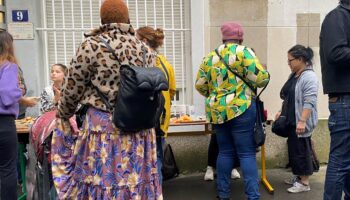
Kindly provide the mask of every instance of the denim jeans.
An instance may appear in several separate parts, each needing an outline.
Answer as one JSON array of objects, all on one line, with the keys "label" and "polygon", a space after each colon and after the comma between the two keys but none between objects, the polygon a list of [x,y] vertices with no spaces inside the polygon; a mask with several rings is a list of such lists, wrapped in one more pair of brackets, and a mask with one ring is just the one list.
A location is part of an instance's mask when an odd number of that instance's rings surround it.
[{"label": "denim jeans", "polygon": [[214,130],[217,138],[219,149],[219,153],[217,161],[217,186],[218,196],[221,198],[230,198],[230,186],[231,182],[230,175],[235,163],[235,156],[238,156],[243,174],[245,190],[245,194],[249,200],[255,200],[260,198],[259,187],[258,172],[256,160],[256,147],[253,136],[254,125],[256,118],[256,105],[252,101],[252,105],[241,115],[223,124],[213,125]]},{"label": "denim jeans", "polygon": [[338,97],[336,101],[330,101],[329,106],[330,114],[328,124],[330,132],[331,140],[330,147],[329,160],[326,175],[325,185],[324,192],[324,200],[341,200],[343,190],[345,194],[345,199],[350,199],[350,95],[343,95]]},{"label": "denim jeans", "polygon": [[159,176],[160,184],[161,186],[163,181],[162,170],[163,154],[163,147],[164,141],[164,137],[157,136],[156,141],[157,157],[157,167]]}]

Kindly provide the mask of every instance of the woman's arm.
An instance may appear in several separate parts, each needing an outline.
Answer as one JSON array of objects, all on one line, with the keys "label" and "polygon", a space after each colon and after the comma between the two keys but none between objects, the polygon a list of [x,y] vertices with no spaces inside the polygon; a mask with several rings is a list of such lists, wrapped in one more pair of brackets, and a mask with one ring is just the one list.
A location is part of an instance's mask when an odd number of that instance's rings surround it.
[{"label": "woman's arm", "polygon": [[18,102],[22,95],[22,93],[19,87],[18,72],[18,66],[15,64],[10,64],[8,65],[2,67],[4,67],[2,75],[0,79],[0,98],[4,106],[10,106]]},{"label": "woman's arm", "polygon": [[303,78],[303,82],[301,86],[302,94],[303,94],[302,98],[303,104],[303,109],[300,118],[297,123],[297,128],[296,130],[297,134],[302,134],[305,132],[306,122],[309,118],[313,109],[317,107],[318,83],[319,85],[317,77],[314,73],[309,73],[304,75],[306,76],[304,77]]},{"label": "woman's arm", "polygon": [[243,75],[252,86],[259,87],[263,87],[267,85],[270,79],[270,78],[269,74],[265,68],[261,65],[259,60],[252,49],[246,47],[243,51],[243,54],[239,53],[237,55],[241,57],[243,69]]},{"label": "woman's arm", "polygon": [[38,97],[26,97],[22,96],[19,101],[20,104],[24,106],[31,107],[33,107],[38,103],[39,99]]},{"label": "woman's arm", "polygon": [[195,86],[196,90],[202,95],[206,97],[210,96],[209,95],[209,90],[207,74],[206,67],[207,67],[206,62],[208,59],[209,58],[205,58],[202,63],[198,72],[197,75]]},{"label": "woman's arm", "polygon": [[269,74],[265,68],[261,65],[259,60],[252,49],[241,45],[233,45],[229,47],[229,52],[224,53],[227,55],[222,55],[232,70],[233,70],[244,79],[244,81],[248,83],[251,87],[263,87],[267,85],[270,79]]},{"label": "woman's arm", "polygon": [[160,58],[164,64],[166,68],[167,72],[168,70],[169,80],[169,87],[170,99],[173,99],[176,93],[176,81],[174,69],[173,67],[164,56],[160,56],[162,57]]},{"label": "woman's arm", "polygon": [[93,61],[91,59],[94,55],[91,54],[95,53],[91,50],[89,38],[81,44],[72,60],[69,68],[68,73],[61,90],[61,95],[60,99],[58,103],[58,117],[65,119],[69,119],[75,112],[78,104],[83,95],[87,85],[90,81],[90,72],[89,68],[96,68],[92,66]]},{"label": "woman's arm", "polygon": [[307,119],[310,117],[312,110],[308,108],[303,108],[303,110],[300,118],[297,124],[296,131],[297,134],[303,134],[305,132],[306,124]]}]

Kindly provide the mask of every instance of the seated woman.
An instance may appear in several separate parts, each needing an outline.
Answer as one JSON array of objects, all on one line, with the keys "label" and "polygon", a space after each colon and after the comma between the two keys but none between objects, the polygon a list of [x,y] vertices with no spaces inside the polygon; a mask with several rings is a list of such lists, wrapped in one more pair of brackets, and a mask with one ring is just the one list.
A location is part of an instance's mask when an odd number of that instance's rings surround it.
[{"label": "seated woman", "polygon": [[43,113],[54,110],[56,107],[55,105],[58,101],[60,97],[60,90],[64,80],[64,78],[67,73],[67,68],[65,65],[61,64],[54,64],[51,68],[50,78],[53,84],[45,88],[42,92],[40,96],[40,112]]},{"label": "seated woman", "polygon": [[[41,194],[43,199],[55,199],[57,195],[53,185],[51,169],[50,153],[51,145],[51,136],[53,131],[56,127],[56,114],[57,106],[56,106],[61,95],[61,87],[63,84],[65,75],[67,74],[67,67],[62,64],[54,64],[51,68],[50,78],[52,82],[52,84],[44,89],[41,94],[40,99],[40,108],[41,116],[36,120],[32,126],[30,133],[30,143],[35,153],[37,162],[34,163],[40,164],[41,168],[36,169],[30,168],[29,171],[37,170],[44,175],[42,177],[38,176],[36,178],[37,183],[34,185],[30,184],[27,191],[27,195],[31,200],[35,196]],[[74,130],[77,132],[78,130],[74,117],[69,120]],[[44,185],[48,186],[50,187],[44,187]]]},{"label": "seated woman", "polygon": [[[30,136],[31,143],[34,147],[38,161],[41,162],[43,161],[43,152],[44,144],[46,143],[50,146],[50,142],[45,142],[45,140],[51,136],[52,132],[56,126],[56,114],[57,106],[56,106],[61,95],[61,87],[63,84],[65,75],[67,74],[67,67],[62,64],[54,64],[51,68],[50,78],[52,82],[52,84],[43,90],[40,96],[40,110],[41,114],[40,117],[36,120],[32,126]],[[77,127],[74,118],[71,118],[70,121],[73,127]]]}]

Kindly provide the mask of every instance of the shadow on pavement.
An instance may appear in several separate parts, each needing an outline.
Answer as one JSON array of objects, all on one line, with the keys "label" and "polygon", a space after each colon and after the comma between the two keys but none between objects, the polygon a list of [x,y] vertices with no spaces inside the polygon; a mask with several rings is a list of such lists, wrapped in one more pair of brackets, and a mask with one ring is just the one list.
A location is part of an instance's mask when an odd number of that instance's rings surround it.
[{"label": "shadow on pavement", "polygon": [[[319,172],[313,174],[310,179],[311,191],[295,194],[288,193],[287,190],[290,186],[285,184],[283,181],[291,176],[291,172],[284,169],[273,169],[267,170],[267,177],[274,190],[274,194],[269,194],[262,184],[260,183],[261,200],[275,199],[273,200],[298,200],[302,199],[307,200],[319,200],[323,199],[323,191],[326,166],[322,166]],[[191,175],[181,176],[175,179],[165,181],[163,186],[164,200],[216,200],[216,185],[215,181],[208,182],[203,180],[204,174],[199,173]],[[244,192],[243,180],[242,178],[238,180],[232,180],[231,185],[231,198],[234,200],[242,200],[246,199]]]}]

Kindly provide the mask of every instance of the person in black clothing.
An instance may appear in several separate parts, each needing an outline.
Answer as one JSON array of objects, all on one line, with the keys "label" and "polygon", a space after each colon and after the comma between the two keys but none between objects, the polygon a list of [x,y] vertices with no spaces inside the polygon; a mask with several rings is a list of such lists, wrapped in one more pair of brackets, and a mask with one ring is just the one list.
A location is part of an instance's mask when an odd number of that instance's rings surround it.
[{"label": "person in black clothing", "polygon": [[324,200],[340,200],[344,191],[346,200],[350,200],[350,114],[350,62],[350,0],[340,0],[337,7],[327,14],[322,24],[320,36],[320,53],[322,74],[323,92],[329,95],[329,106],[330,114],[328,123],[331,137],[329,160],[326,174],[326,178],[324,192]]},{"label": "person in black clothing", "polygon": [[317,100],[318,82],[316,74],[312,69],[312,64],[313,52],[311,48],[307,48],[301,45],[294,45],[288,52],[288,64],[292,72],[288,79],[282,88],[280,94],[281,99],[283,100],[281,112],[277,112],[275,119],[277,119],[281,116],[285,116],[288,135],[288,152],[290,165],[292,169],[293,175],[290,179],[285,180],[286,184],[293,185],[286,190],[291,193],[296,193],[310,191],[309,177],[314,173],[311,139],[312,133],[317,123]]}]

